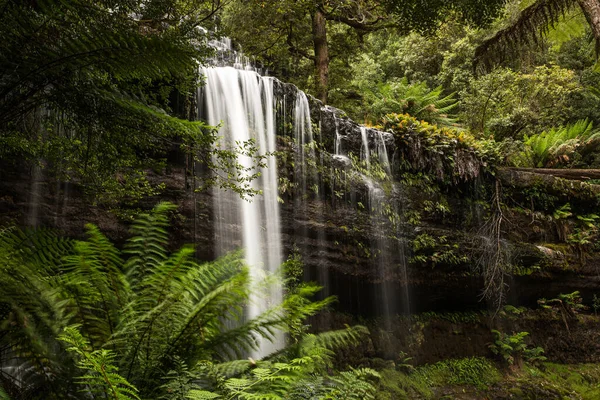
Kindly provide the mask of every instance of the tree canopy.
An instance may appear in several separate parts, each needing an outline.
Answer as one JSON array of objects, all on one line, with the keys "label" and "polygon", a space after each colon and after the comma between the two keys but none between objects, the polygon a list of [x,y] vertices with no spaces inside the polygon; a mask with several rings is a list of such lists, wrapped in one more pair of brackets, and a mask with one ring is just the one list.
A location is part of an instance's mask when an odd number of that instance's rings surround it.
[{"label": "tree canopy", "polygon": [[179,142],[191,146],[209,146],[215,138],[213,132],[202,123],[187,121],[195,118],[194,93],[199,81],[198,66],[209,53],[201,24],[209,26],[212,17],[223,6],[221,1],[180,1],[44,0],[34,1],[0,0],[0,19],[4,39],[0,45],[0,154],[4,160],[26,161],[40,163],[64,180],[76,180],[91,193],[113,192],[148,193],[149,187],[143,173],[143,168],[159,166],[167,150]]}]

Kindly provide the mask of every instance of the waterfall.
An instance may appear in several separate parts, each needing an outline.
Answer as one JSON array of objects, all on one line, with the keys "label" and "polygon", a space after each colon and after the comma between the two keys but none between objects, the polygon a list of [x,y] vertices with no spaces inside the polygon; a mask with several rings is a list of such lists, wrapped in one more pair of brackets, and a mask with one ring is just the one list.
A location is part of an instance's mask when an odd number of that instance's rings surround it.
[{"label": "waterfall", "polygon": [[361,150],[361,159],[365,161],[368,169],[370,166],[370,152],[368,143],[367,132],[366,127],[362,126],[360,128],[363,148]]},{"label": "waterfall", "polygon": [[[391,185],[391,192],[387,194],[380,183],[367,176],[362,176],[367,189],[372,234],[371,247],[372,253],[376,255],[376,266],[381,284],[380,299],[378,303],[380,313],[383,318],[383,325],[387,331],[392,331],[392,319],[394,314],[399,311],[406,313],[410,313],[410,298],[407,288],[399,294],[391,282],[396,275],[402,276],[404,282],[407,282],[407,270],[404,245],[399,239],[402,235],[401,228],[398,221],[392,222],[387,213],[400,214],[398,201],[392,195],[400,188],[393,184],[393,178],[383,131],[368,131],[366,127],[360,127],[360,131],[362,143],[361,150],[361,158],[366,164],[367,170],[371,170],[373,166],[372,155],[384,172]],[[374,143],[374,151],[371,155],[369,144],[369,135]],[[398,303],[401,298],[404,308],[398,309]],[[398,258],[401,264],[395,265],[394,258]]]},{"label": "waterfall", "polygon": [[377,151],[380,163],[383,168],[389,177],[392,176],[390,163],[389,160],[387,150],[383,136],[383,132],[379,131],[377,133]]},{"label": "waterfall", "polygon": [[337,118],[334,114],[335,130],[335,140],[334,155],[339,156],[343,156],[342,150],[341,137],[339,133],[339,123]]},{"label": "waterfall", "polygon": [[[276,161],[274,156],[267,156],[265,168],[260,169],[261,176],[251,182],[251,188],[263,193],[250,199],[242,199],[238,194],[218,188],[214,188],[213,199],[215,218],[215,240],[217,256],[242,246],[244,250],[245,260],[250,269],[253,288],[258,288],[265,275],[277,273],[282,262],[281,234],[278,201],[278,182]],[[239,70],[229,67],[205,68],[206,83],[203,89],[205,114],[204,118],[208,123],[215,126],[220,125],[218,147],[222,149],[234,149],[240,144],[253,139],[260,155],[265,155],[276,151],[275,130],[275,113],[272,78],[262,77],[252,71]],[[261,297],[255,289],[246,313],[249,319],[256,317],[271,307],[280,304],[282,300],[282,289],[280,285],[271,285]],[[277,333],[274,342],[260,341],[258,353],[251,355],[256,358],[261,358],[281,348],[284,340],[282,333]],[[252,157],[238,153],[237,162],[245,169],[241,171],[224,171],[239,174],[244,178],[252,174],[255,166]]]},{"label": "waterfall", "polygon": [[299,147],[297,165],[298,172],[303,183],[302,190],[306,193],[307,170],[306,155],[314,159],[315,157],[315,151],[313,146],[307,149],[307,145],[313,142],[312,126],[310,118],[310,111],[308,99],[305,93],[299,90],[296,97],[294,112],[294,136],[297,146]]}]

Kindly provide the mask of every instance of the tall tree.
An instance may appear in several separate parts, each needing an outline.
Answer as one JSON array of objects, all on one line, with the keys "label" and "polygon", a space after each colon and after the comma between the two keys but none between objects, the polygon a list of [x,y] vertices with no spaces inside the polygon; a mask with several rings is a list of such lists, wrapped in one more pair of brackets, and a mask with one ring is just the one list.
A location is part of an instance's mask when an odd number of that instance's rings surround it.
[{"label": "tall tree", "polygon": [[[360,47],[363,36],[373,31],[390,28],[401,34],[413,31],[424,33],[433,32],[449,13],[460,13],[468,22],[478,26],[488,23],[496,17],[506,0],[468,0],[457,2],[450,2],[438,0],[380,0],[304,0],[296,1],[251,0],[233,3],[226,20],[228,32],[238,41],[248,53],[268,60],[268,53],[278,52],[279,59],[286,57],[281,52],[286,49],[293,60],[307,59],[313,64],[314,88],[316,96],[326,104],[330,85],[330,65],[334,58],[347,58]],[[355,38],[353,43],[346,43],[334,33],[346,28],[347,33]],[[306,39],[306,32],[311,32],[310,38]]]}]

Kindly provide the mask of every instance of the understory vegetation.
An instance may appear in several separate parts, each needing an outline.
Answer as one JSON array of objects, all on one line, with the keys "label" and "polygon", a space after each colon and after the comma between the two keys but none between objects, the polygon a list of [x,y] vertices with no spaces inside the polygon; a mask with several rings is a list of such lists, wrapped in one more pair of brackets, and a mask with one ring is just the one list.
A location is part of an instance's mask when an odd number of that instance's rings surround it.
[{"label": "understory vegetation", "polygon": [[[253,281],[239,254],[232,254],[213,262],[201,264],[194,260],[194,249],[188,246],[168,254],[168,217],[173,205],[161,204],[150,213],[141,215],[133,224],[130,237],[121,253],[94,225],[88,225],[86,241],[73,241],[44,230],[31,231],[5,230],[0,237],[2,260],[0,297],[2,301],[2,383],[9,398],[23,399],[108,398],[115,400],[149,398],[165,399],[262,398],[297,398],[301,396],[347,399],[372,399],[379,376],[374,370],[361,368],[333,374],[328,373],[336,349],[357,343],[367,332],[360,326],[315,335],[306,332],[305,319],[331,303],[332,297],[317,302],[309,300],[321,289],[313,284],[299,284],[289,289],[283,302],[253,319],[244,320],[244,306],[251,296],[261,296],[261,286],[267,292],[275,276]],[[290,334],[290,346],[262,360],[242,359],[259,348],[259,337],[273,341],[278,331]]]}]

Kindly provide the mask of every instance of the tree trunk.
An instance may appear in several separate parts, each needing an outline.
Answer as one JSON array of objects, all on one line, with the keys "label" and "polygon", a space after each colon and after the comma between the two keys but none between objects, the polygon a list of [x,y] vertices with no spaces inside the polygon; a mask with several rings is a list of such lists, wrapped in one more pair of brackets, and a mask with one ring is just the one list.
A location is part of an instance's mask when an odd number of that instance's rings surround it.
[{"label": "tree trunk", "polygon": [[577,0],[577,2],[583,11],[592,29],[593,34],[596,41],[596,48],[598,51],[600,44],[600,0]]},{"label": "tree trunk", "polygon": [[314,50],[315,56],[314,60],[315,64],[315,78],[317,98],[327,105],[328,91],[328,72],[329,62],[326,23],[326,19],[324,14],[318,7],[313,15],[313,32]]}]

